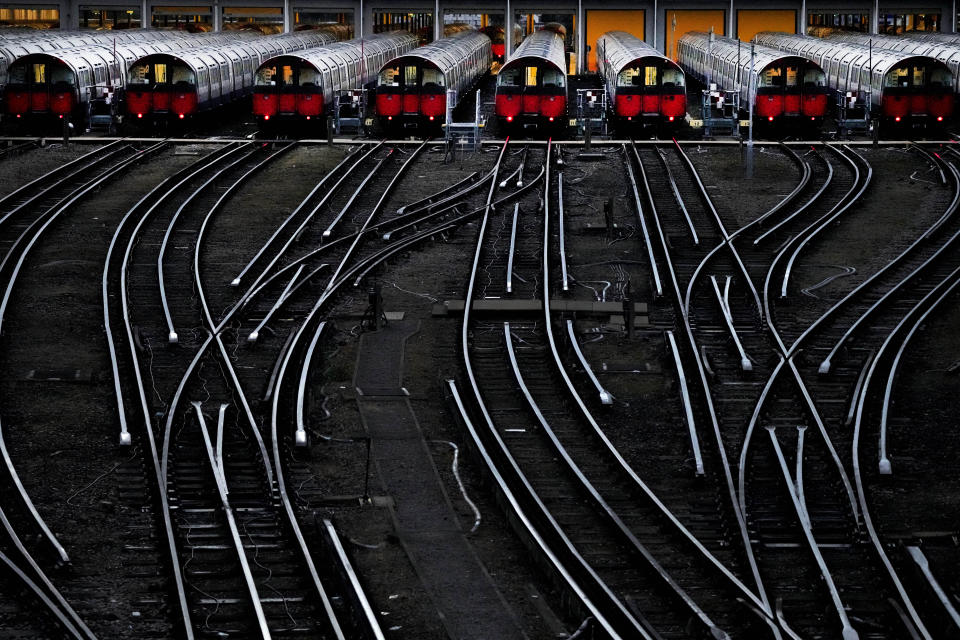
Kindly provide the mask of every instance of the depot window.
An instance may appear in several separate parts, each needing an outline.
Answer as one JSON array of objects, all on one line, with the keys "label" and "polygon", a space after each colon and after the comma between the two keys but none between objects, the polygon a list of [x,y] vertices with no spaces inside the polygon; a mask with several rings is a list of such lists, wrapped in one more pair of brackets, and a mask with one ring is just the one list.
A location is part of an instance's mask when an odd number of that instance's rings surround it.
[{"label": "depot window", "polygon": [[45,7],[33,6],[29,7],[8,7],[0,8],[0,23],[11,26],[26,26],[40,28],[51,28],[55,29],[60,27],[60,16],[59,9],[53,6]]},{"label": "depot window", "polygon": [[92,29],[96,30],[141,28],[141,11],[139,6],[100,7],[82,6],[79,9],[79,23],[81,29]]},{"label": "depot window", "polygon": [[906,32],[927,31],[941,31],[941,13],[906,13],[880,9],[878,16],[878,33],[883,34],[899,35]]},{"label": "depot window", "polygon": [[843,31],[868,32],[870,22],[868,13],[818,13],[810,12],[807,17],[807,35],[822,35],[826,32],[837,30]]},{"label": "depot window", "polygon": [[187,7],[183,6],[154,6],[152,10],[151,27],[159,29],[182,30],[193,32],[204,32],[213,30],[213,14],[212,7],[206,6]]},{"label": "depot window", "polygon": [[222,29],[227,30],[238,30],[247,29],[261,32],[265,34],[277,34],[283,31],[283,12],[281,7],[224,7]]},{"label": "depot window", "polygon": [[313,8],[299,8],[295,7],[293,10],[295,28],[331,24],[341,24],[349,26],[351,29],[348,39],[353,37],[352,33],[354,22],[354,15],[352,11],[340,12],[326,12]]}]

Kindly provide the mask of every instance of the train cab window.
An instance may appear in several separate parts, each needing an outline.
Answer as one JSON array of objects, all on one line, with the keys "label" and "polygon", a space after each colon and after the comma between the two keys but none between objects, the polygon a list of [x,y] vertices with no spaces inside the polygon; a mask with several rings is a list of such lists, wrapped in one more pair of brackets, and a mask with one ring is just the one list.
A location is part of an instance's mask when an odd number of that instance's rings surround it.
[{"label": "train cab window", "polygon": [[555,69],[544,69],[542,76],[542,80],[543,86],[558,87],[565,87],[565,77],[563,73]]},{"label": "train cab window", "polygon": [[446,86],[443,74],[437,69],[423,68],[422,83],[424,85],[433,84],[442,87]]},{"label": "train cab window", "polygon": [[281,86],[290,86],[294,85],[294,71],[293,66],[288,64],[280,66],[279,79],[278,77]]},{"label": "train cab window", "polygon": [[532,87],[537,85],[538,67],[526,67],[525,80],[525,86]]},{"label": "train cab window", "polygon": [[315,68],[304,66],[299,69],[299,85],[303,87],[317,87],[321,85],[320,73]]},{"label": "train cab window", "polygon": [[167,65],[164,63],[158,63],[153,65],[153,74],[154,82],[163,84],[168,82],[167,69]]},{"label": "train cab window", "polygon": [[809,67],[804,70],[803,79],[804,86],[814,85],[817,86],[824,86],[824,75],[822,71],[815,68]]},{"label": "train cab window", "polygon": [[632,86],[640,82],[639,68],[635,67],[626,67],[618,76],[617,85],[623,87]]},{"label": "train cab window", "polygon": [[515,87],[520,86],[520,70],[516,68],[502,70],[498,75],[497,80],[498,86],[506,86]]},{"label": "train cab window", "polygon": [[685,86],[685,78],[681,69],[677,68],[664,68],[662,71],[662,86],[672,85],[675,87],[681,87]]},{"label": "train cab window", "polygon": [[404,67],[404,84],[409,87],[417,86],[417,67],[415,66],[409,65]]},{"label": "train cab window", "polygon": [[759,86],[764,87],[782,87],[784,83],[783,70],[779,67],[769,67],[764,70],[760,77],[760,81]]},{"label": "train cab window", "polygon": [[257,85],[266,86],[275,85],[276,67],[272,66],[265,66],[258,69],[255,81]]},{"label": "train cab window", "polygon": [[379,77],[379,85],[381,86],[398,87],[400,74],[399,67],[389,67],[382,70]]},{"label": "train cab window", "polygon": [[50,79],[51,84],[62,83],[74,84],[74,74],[67,68],[63,66],[56,66],[51,68]]},{"label": "train cab window", "polygon": [[32,69],[31,78],[33,83],[42,84],[46,82],[46,65],[43,63],[37,63],[32,65]]},{"label": "train cab window", "polygon": [[884,87],[905,87],[909,86],[910,76],[910,69],[905,67],[897,67],[890,71],[886,76],[884,80]]},{"label": "train cab window", "polygon": [[[172,83],[175,84],[182,82],[189,84],[196,84],[196,80],[192,71],[188,67],[182,66],[178,66],[173,68],[171,79]],[[201,70],[201,74],[205,76],[205,70]]]},{"label": "train cab window", "polygon": [[929,83],[931,87],[946,88],[952,87],[953,83],[953,79],[949,69],[941,68],[935,68],[929,72]]}]

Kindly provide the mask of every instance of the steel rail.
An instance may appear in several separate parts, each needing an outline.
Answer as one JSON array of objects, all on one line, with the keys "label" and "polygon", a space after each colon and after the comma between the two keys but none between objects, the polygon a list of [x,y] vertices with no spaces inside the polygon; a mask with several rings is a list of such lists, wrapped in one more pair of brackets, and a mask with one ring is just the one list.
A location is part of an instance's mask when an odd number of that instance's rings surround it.
[{"label": "steel rail", "polygon": [[0,150],[0,159],[5,158],[9,155],[13,155],[25,151],[29,148],[39,145],[39,140],[36,141],[29,141],[17,145],[9,146],[7,148]]},{"label": "steel rail", "polygon": [[168,342],[172,344],[178,343],[178,335],[174,326],[166,294],[164,271],[164,265],[167,245],[180,215],[189,204],[223,174],[254,155],[258,149],[248,144],[237,148],[236,152],[247,150],[247,154],[237,158],[225,167],[219,169],[192,192],[179,206],[169,221],[157,257],[157,274],[161,303],[166,323],[168,327]]},{"label": "steel rail", "polygon": [[403,215],[409,209],[415,209],[419,208],[423,205],[427,205],[431,204],[434,198],[442,198],[449,194],[460,190],[475,180],[480,173],[475,171],[469,174],[463,179],[431,195],[409,204],[399,207],[396,211],[396,215]]},{"label": "steel rail", "polygon": [[513,268],[515,253],[518,220],[519,208],[519,202],[516,202],[512,217],[511,232],[509,251],[505,279],[505,291],[509,294],[513,294]]},{"label": "steel rail", "polygon": [[[30,251],[49,226],[81,199],[112,177],[130,166],[151,155],[167,144],[160,142],[117,163],[56,204],[44,219],[40,218],[33,221],[20,235],[14,245],[16,248],[26,237],[31,236],[21,250],[6,285],[0,307],[0,334],[2,332],[6,311],[17,278]],[[20,497],[34,522],[40,530],[42,537],[50,546],[62,563],[70,563],[68,554],[40,515],[25,489],[8,451],[3,433],[2,420],[0,420],[0,454]],[[0,269],[14,253],[9,253],[4,256]],[[30,236],[32,230],[38,224],[39,228]]]},{"label": "steel rail", "polygon": [[558,220],[559,242],[559,252],[561,264],[562,284],[562,289],[565,293],[569,291],[569,282],[567,266],[566,249],[564,230],[565,225],[563,201],[563,172],[558,170],[558,185],[557,189],[558,199]]},{"label": "steel rail", "polygon": [[296,447],[302,447],[307,446],[308,440],[304,416],[304,411],[307,381],[316,346],[327,323],[322,321],[317,326],[304,357],[303,364],[300,372],[296,403],[296,430],[294,442]]},{"label": "steel rail", "polygon": [[602,405],[613,405],[613,396],[602,386],[592,368],[586,359],[579,345],[575,332],[573,320],[567,319],[566,324],[571,345],[584,371],[594,386],[598,393]]},{"label": "steel rail", "polygon": [[[134,148],[130,145],[123,145],[113,149],[109,152],[70,173],[59,180],[54,182],[49,180],[49,176],[45,175],[41,180],[46,183],[46,187],[17,204],[0,217],[0,227],[16,214],[58,187],[62,186],[72,179],[83,177],[90,171],[101,165],[111,161],[117,156]],[[58,205],[54,204],[51,208],[40,212],[40,219]],[[83,184],[69,194],[66,198],[81,189]]]},{"label": "steel rail", "polygon": [[[516,516],[537,543],[568,586],[593,616],[601,628],[615,640],[621,637],[597,603],[593,602],[587,593],[544,539],[535,524],[529,519],[519,499],[502,476],[496,464],[488,454],[477,431],[469,420],[453,381],[449,381],[462,415],[478,449],[483,451],[487,467],[496,477]],[[472,393],[484,419],[486,431],[495,442],[499,450],[507,454],[506,446],[496,428],[479,388],[473,368],[470,354],[469,327],[473,295],[476,283],[476,278],[496,183],[495,177],[490,187],[478,231],[478,237],[465,296],[464,317],[461,326],[461,352]],[[539,512],[552,526],[568,554],[577,560],[586,573],[598,586],[606,598],[617,607],[616,613],[628,622],[631,631],[646,639],[651,638],[642,626],[599,578],[573,546],[518,468],[515,460],[508,454],[508,464]],[[509,137],[505,142],[493,171],[495,176],[509,142]],[[549,179],[550,145],[548,145],[544,171]]]},{"label": "steel rail", "polygon": [[[663,288],[652,245],[644,214],[634,170],[627,151],[627,145],[623,143],[622,147],[629,180],[633,194],[638,218],[642,232],[653,276],[656,296],[660,298],[663,294]],[[656,210],[652,199],[652,195],[648,192],[649,204],[656,218]]]},{"label": "steel rail", "polygon": [[911,140],[908,144],[908,148],[916,151],[927,158],[930,162],[934,169],[938,171],[940,176],[941,184],[946,185],[947,181],[943,168],[936,160],[933,155],[935,155],[939,158],[938,154],[932,154],[927,150]]},{"label": "steel rail", "polygon": [[[252,573],[229,500],[228,489],[223,460],[217,452],[222,445],[221,432],[218,429],[217,450],[213,445],[202,410],[202,403],[193,400],[192,405],[196,412],[199,425],[204,442],[206,455],[216,482],[222,510],[227,520],[228,527],[233,545],[241,566],[241,571],[255,614],[260,632],[260,636],[266,640],[271,638],[269,626],[262,605],[254,577]],[[221,405],[221,416],[224,409]]]},{"label": "steel rail", "polygon": [[[71,620],[64,614],[59,605],[55,604],[39,586],[18,566],[5,554],[0,551],[0,563],[6,565],[9,571],[11,571],[36,598],[40,600],[43,604],[57,620],[66,632],[72,637],[80,640],[86,637],[76,628]],[[7,520],[1,509],[0,508],[0,519]]]},{"label": "steel rail", "polygon": [[621,534],[674,594],[680,599],[686,609],[702,624],[712,637],[718,640],[729,640],[729,635],[718,627],[687,592],[681,587],[640,541],[629,527],[603,497],[572,458],[553,430],[526,384],[516,356],[509,322],[504,322],[504,336],[511,367],[517,385],[541,428],[551,443],[553,449],[590,497],[592,501]]},{"label": "steel rail", "polygon": [[723,243],[730,249],[731,253],[751,292],[754,298],[759,316],[759,320],[763,322],[763,309],[759,295],[749,274],[738,252],[732,243],[732,237],[728,232],[699,174],[690,159],[674,137],[673,142],[678,153],[698,187],[701,197],[709,209],[723,237]]},{"label": "steel rail", "polygon": [[911,558],[921,571],[931,588],[934,592],[938,601],[944,609],[955,627],[960,631],[960,615],[950,597],[939,583],[932,571],[928,560],[919,546],[909,545],[906,548]]},{"label": "steel rail", "polygon": [[[727,245],[733,248],[733,241],[753,227],[759,225],[795,199],[802,189],[808,184],[812,174],[809,164],[798,156],[788,146],[781,144],[785,151],[801,168],[801,177],[796,187],[768,211],[734,231],[729,237],[729,243],[723,242],[716,245],[700,262],[692,275],[687,287],[683,304],[686,313],[689,314],[693,289],[703,271],[711,260]],[[761,311],[760,318],[764,317]]]},{"label": "steel rail", "polygon": [[322,239],[328,239],[333,233],[333,231],[353,205],[366,186],[379,172],[383,165],[394,153],[396,149],[391,149],[384,158],[381,158],[360,184],[341,209],[339,213],[335,216],[333,220],[322,233]]},{"label": "steel rail", "polygon": [[[774,621],[773,610],[761,578],[743,512],[738,501],[731,470],[702,359],[686,312],[666,238],[658,217],[655,213],[653,220],[667,267],[667,271],[690,348],[697,364],[704,400],[707,406],[718,454],[721,460],[723,475],[727,486],[728,496],[737,521],[744,553],[757,588],[756,594],[748,588],[734,576],[735,582],[747,596],[765,615],[765,620],[778,640],[780,636]],[[636,144],[632,142],[631,147],[648,199],[652,204],[652,190],[647,179],[644,167],[636,148]],[[726,568],[710,554],[708,558],[717,563],[722,572]]]},{"label": "steel rail", "polygon": [[327,182],[349,163],[353,159],[353,155],[363,147],[357,147],[352,150],[334,167],[324,175],[282,223],[276,229],[230,283],[234,287],[239,286],[243,278],[253,266],[276,240],[282,232],[296,217],[303,208],[307,206],[319,190],[323,188]]},{"label": "steel rail", "polygon": [[254,343],[258,340],[260,331],[265,327],[286,300],[290,294],[292,289],[300,276],[306,265],[301,263],[277,300],[271,307],[253,330],[248,333],[247,340],[248,343]]},{"label": "steel rail", "polygon": [[834,608],[841,622],[843,640],[857,640],[859,635],[852,626],[841,598],[828,567],[814,536],[810,520],[805,508],[799,499],[795,482],[792,478],[783,453],[773,427],[767,427],[790,497],[799,518],[804,535],[829,591]]},{"label": "steel rail", "polygon": [[823,161],[827,168],[827,175],[823,182],[814,194],[806,201],[789,215],[768,229],[753,241],[753,245],[757,246],[768,237],[775,233],[802,213],[807,209],[817,203],[825,194],[832,183],[835,173],[833,165],[828,159],[818,153],[817,156]]},{"label": "steel rail", "polygon": [[[0,198],[0,207],[4,206],[10,201],[23,197],[24,193],[39,185],[51,184],[42,193],[56,186],[66,180],[71,175],[76,175],[77,172],[71,172],[74,167],[82,165],[105,151],[112,153],[123,143],[123,139],[118,139],[69,162],[65,163],[50,171],[21,186]],[[0,226],[10,216],[5,214],[0,220]],[[59,178],[63,173],[70,173],[66,178]],[[58,183],[50,184],[51,179],[57,179]]]},{"label": "steel rail", "polygon": [[667,175],[670,186],[675,200],[682,212],[689,228],[694,244],[699,246],[699,238],[691,217],[684,203],[672,171],[666,159],[659,146],[654,145],[653,149],[661,163]]},{"label": "steel rail", "polygon": [[365,159],[383,146],[384,141],[374,145],[365,153],[358,158],[348,167],[344,170],[343,174],[327,191],[317,204],[315,205],[267,264],[256,278],[250,288],[253,289],[266,279],[269,272],[286,253],[289,248],[298,240],[315,215],[337,191],[342,184]]},{"label": "steel rail", "polygon": [[716,298],[729,333],[739,353],[741,366],[742,370],[747,372],[752,371],[753,367],[750,359],[746,353],[734,324],[732,313],[729,301],[729,291],[731,280],[730,276],[726,277],[724,289],[722,294],[716,277],[712,274],[710,278]]},{"label": "steel rail", "polygon": [[[861,197],[871,183],[873,174],[872,166],[865,162],[861,156],[854,152],[849,146],[844,145],[845,149],[854,156],[860,158],[867,165],[867,175],[861,182],[860,177],[860,170],[852,160],[841,154],[855,170],[853,185],[841,201],[823,217],[824,223],[804,238],[795,248],[788,262],[784,273],[780,296],[782,298],[787,297],[788,284],[792,268],[799,254],[813,238],[845,212]],[[827,143],[827,148],[837,151],[833,146]],[[859,190],[854,194],[858,184],[860,185]]]},{"label": "steel rail", "polygon": [[[960,238],[960,230],[951,235],[934,254],[902,279],[864,312],[844,333],[837,341],[820,364],[819,373],[824,374],[829,372],[832,362],[837,353],[851,336],[869,316],[882,306],[909,281],[915,277]],[[952,164],[948,164],[953,177],[955,186],[953,199],[947,208],[943,218],[948,217],[954,213],[960,205],[960,173]],[[927,232],[922,238],[929,237]],[[940,226],[939,221],[933,226]]]},{"label": "steel rail", "polygon": [[[185,176],[194,175],[208,165],[221,159],[221,154],[233,147],[231,143],[204,157],[174,174],[167,177],[147,193],[128,210],[117,226],[111,239],[104,264],[101,286],[104,324],[111,364],[115,396],[117,403],[120,432],[119,445],[124,446],[130,445],[132,441],[127,420],[116,342],[113,335],[109,286],[110,278],[110,266],[123,229],[136,212],[163,191],[162,199],[173,193],[176,187],[171,185]],[[142,381],[136,356],[134,354],[134,367],[138,385],[142,386]],[[121,288],[121,296],[126,295]]]},{"label": "steel rail", "polygon": [[376,615],[363,589],[362,585],[342,544],[339,536],[332,522],[328,519],[323,519],[323,526],[333,547],[340,566],[344,569],[348,581],[351,587],[351,592],[356,595],[364,620],[367,629],[372,632],[372,640],[386,640]]},{"label": "steel rail", "polygon": [[677,372],[681,393],[681,398],[690,438],[691,448],[694,456],[695,474],[702,477],[704,473],[704,466],[697,434],[696,423],[693,413],[692,403],[681,358],[674,335],[671,330],[666,330],[666,335]]}]

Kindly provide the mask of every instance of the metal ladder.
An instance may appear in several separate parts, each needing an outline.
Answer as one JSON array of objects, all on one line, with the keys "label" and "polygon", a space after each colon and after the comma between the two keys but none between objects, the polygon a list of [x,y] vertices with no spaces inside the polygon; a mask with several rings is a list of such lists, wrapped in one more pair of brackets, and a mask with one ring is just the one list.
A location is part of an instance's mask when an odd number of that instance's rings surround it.
[{"label": "metal ladder", "polygon": [[588,128],[592,134],[604,136],[608,133],[607,110],[607,100],[606,89],[577,89],[577,132],[581,137]]},{"label": "metal ladder", "polygon": [[448,150],[458,147],[472,151],[479,151],[481,144],[481,132],[485,125],[485,121],[481,114],[481,101],[480,90],[476,91],[475,100],[475,110],[473,122],[453,122],[453,107],[456,103],[457,92],[452,89],[447,91],[446,110],[446,117],[444,126],[445,138]]}]

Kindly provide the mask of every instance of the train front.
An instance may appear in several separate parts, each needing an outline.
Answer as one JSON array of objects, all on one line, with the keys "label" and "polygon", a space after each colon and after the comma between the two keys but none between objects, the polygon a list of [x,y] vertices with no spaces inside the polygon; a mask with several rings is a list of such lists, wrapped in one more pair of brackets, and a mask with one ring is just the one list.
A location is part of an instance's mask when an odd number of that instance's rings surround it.
[{"label": "train front", "polygon": [[787,123],[812,127],[820,127],[828,109],[828,92],[825,75],[822,68],[814,62],[798,56],[777,57],[762,66],[757,74],[756,80],[755,117],[770,124]]},{"label": "train front", "polygon": [[127,86],[124,96],[125,108],[128,118],[136,124],[158,124],[170,121],[183,121],[196,114],[198,106],[197,73],[188,62],[174,55],[168,54],[154,54],[136,60],[128,69]]},{"label": "train front", "polygon": [[324,121],[324,104],[323,79],[321,71],[309,61],[300,56],[286,55],[268,59],[257,70],[253,94],[252,108],[255,120],[263,131],[293,124],[319,127]]},{"label": "train front", "polygon": [[446,109],[446,80],[444,71],[432,61],[418,55],[414,54],[395,58],[382,67],[377,79],[376,98],[377,113],[382,125],[389,129],[398,127],[411,128],[438,126],[445,121]]},{"label": "train front", "polygon": [[555,32],[540,30],[526,37],[514,54],[498,73],[495,103],[495,112],[501,125],[510,129],[526,127],[548,130],[566,125],[567,88],[565,48],[563,38]]},{"label": "train front", "polygon": [[685,121],[686,109],[686,93],[685,74],[677,64],[666,57],[652,55],[634,59],[616,70],[616,83],[614,93],[614,102],[611,106],[615,117],[620,125],[639,124],[669,128],[678,126]]},{"label": "train front", "polygon": [[955,97],[953,91],[953,74],[946,65],[932,58],[924,56],[916,56],[899,61],[883,75],[882,97],[880,105],[881,116],[887,125],[922,128],[943,126],[952,117],[955,104]]},{"label": "train front", "polygon": [[[79,116],[80,92],[81,80],[77,71],[67,61],[49,54],[30,54],[14,60],[8,68],[8,79],[4,92],[4,106],[6,114],[11,118],[31,124],[42,124],[67,118],[77,120]],[[93,84],[92,79],[84,79],[86,86]]]}]

